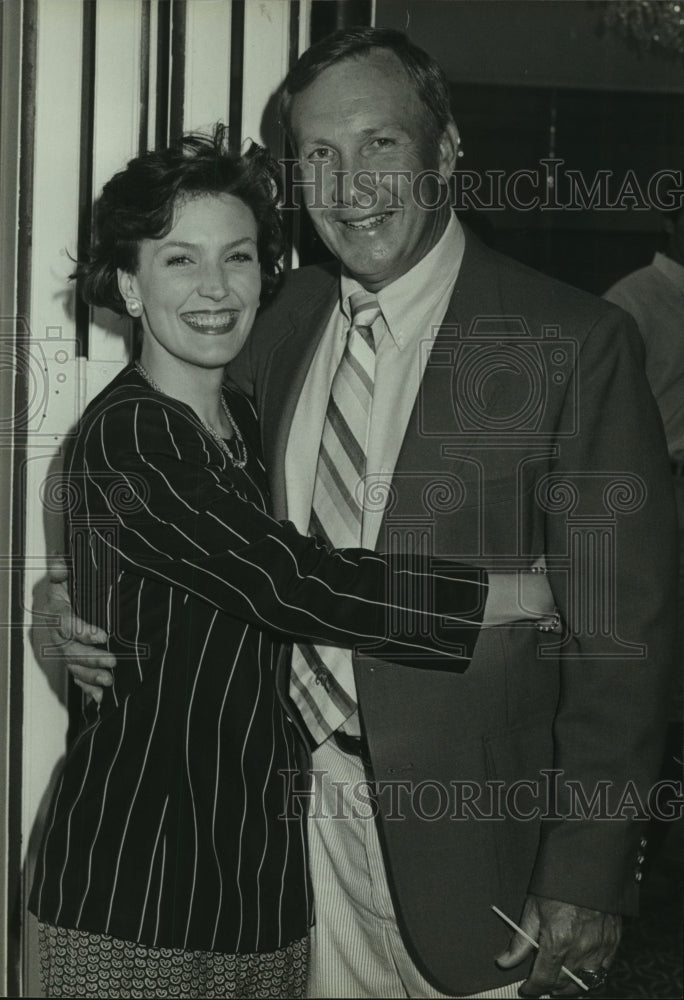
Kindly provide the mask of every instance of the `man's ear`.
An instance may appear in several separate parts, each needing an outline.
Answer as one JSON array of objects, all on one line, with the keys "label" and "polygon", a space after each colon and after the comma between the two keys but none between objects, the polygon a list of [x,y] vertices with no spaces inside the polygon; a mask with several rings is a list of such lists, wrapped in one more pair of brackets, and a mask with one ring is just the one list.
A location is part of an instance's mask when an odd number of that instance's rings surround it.
[{"label": "man's ear", "polygon": [[454,121],[450,120],[444,130],[439,143],[439,164],[438,168],[440,173],[447,182],[454,170],[456,165],[460,141],[458,129]]}]

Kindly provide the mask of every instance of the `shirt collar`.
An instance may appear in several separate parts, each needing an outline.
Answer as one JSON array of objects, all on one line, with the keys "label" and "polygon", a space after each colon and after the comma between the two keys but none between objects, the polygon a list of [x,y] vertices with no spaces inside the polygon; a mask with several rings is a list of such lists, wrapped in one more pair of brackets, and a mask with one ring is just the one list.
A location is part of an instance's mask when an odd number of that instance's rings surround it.
[{"label": "shirt collar", "polygon": [[653,260],[653,266],[657,268],[660,272],[682,291],[684,291],[684,266],[661,253],[656,253]]},{"label": "shirt collar", "polygon": [[[425,324],[446,293],[453,285],[462,260],[465,244],[465,236],[457,217],[452,213],[444,232],[437,243],[414,267],[376,294],[388,329],[398,349],[403,350],[412,340],[425,337]],[[340,309],[350,322],[349,296],[363,287],[354,279],[343,273],[340,283]]]}]

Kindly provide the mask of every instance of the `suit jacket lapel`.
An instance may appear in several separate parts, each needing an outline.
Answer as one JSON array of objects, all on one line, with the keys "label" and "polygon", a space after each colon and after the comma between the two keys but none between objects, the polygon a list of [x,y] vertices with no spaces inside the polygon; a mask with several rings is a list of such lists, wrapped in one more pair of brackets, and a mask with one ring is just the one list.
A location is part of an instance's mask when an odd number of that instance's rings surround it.
[{"label": "suit jacket lapel", "polygon": [[[424,470],[426,475],[435,476],[444,466],[443,446],[445,442],[458,443],[461,467],[468,463],[468,456],[478,441],[478,431],[464,433],[455,404],[456,383],[454,379],[460,346],[472,335],[477,320],[495,317],[503,315],[497,278],[496,257],[465,226],[466,240],[464,255],[452,296],[429,357],[396,464],[393,480],[396,495],[402,495],[402,508],[422,512],[425,477],[416,476],[414,472]],[[386,538],[386,525],[384,517],[377,545],[379,549]],[[489,390],[496,392],[496,376],[493,372]],[[452,471],[459,469],[459,460],[451,465]]]}]

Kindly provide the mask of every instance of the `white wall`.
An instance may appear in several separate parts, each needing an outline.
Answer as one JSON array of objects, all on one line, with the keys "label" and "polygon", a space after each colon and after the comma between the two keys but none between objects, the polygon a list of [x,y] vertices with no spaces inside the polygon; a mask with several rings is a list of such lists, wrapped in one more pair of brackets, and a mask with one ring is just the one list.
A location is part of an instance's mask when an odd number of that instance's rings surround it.
[{"label": "white wall", "polygon": [[[20,10],[18,5],[3,5],[0,13],[2,36],[0,51],[0,221],[0,259],[4,263],[0,270],[0,706],[9,706],[10,674],[8,670],[11,632],[5,624],[12,621],[9,561],[11,551],[12,509],[11,501],[12,469],[11,433],[13,424],[14,388],[13,366],[11,360],[14,338],[12,317],[15,313],[15,266],[18,201],[19,85],[21,38]],[[9,809],[10,739],[8,720],[7,716],[0,721],[0,914],[8,914]],[[8,961],[7,934],[0,918],[0,995],[8,995],[7,975]]]}]

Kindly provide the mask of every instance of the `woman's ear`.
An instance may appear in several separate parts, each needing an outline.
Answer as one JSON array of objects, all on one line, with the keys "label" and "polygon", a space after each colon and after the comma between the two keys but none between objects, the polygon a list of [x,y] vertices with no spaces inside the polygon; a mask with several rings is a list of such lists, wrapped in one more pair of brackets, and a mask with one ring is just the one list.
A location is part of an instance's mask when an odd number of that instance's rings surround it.
[{"label": "woman's ear", "polygon": [[118,268],[117,271],[117,277],[119,290],[124,300],[128,314],[134,318],[138,318],[142,315],[143,309],[143,304],[139,294],[138,283],[135,275]]}]

